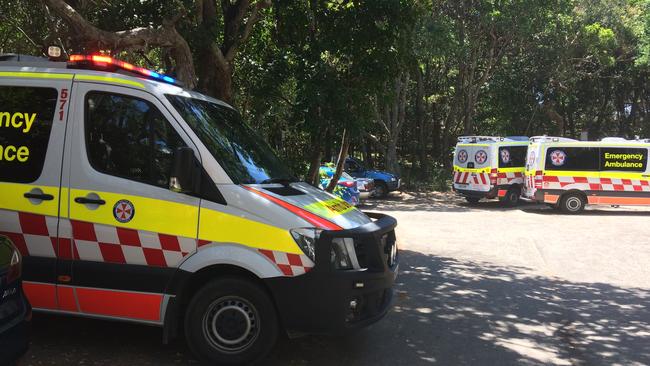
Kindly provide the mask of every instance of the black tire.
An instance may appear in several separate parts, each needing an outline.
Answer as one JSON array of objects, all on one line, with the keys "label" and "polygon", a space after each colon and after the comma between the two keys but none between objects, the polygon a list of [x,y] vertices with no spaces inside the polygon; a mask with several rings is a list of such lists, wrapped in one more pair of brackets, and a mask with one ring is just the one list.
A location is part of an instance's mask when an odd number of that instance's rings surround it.
[{"label": "black tire", "polygon": [[586,204],[586,200],[583,194],[577,193],[568,193],[563,195],[560,201],[559,206],[563,213],[571,214],[575,214],[579,213],[584,210]]},{"label": "black tire", "polygon": [[518,205],[520,196],[521,195],[520,190],[518,187],[511,187],[506,193],[506,195],[502,198],[500,200],[503,206],[508,207],[514,207]]},{"label": "black tire", "polygon": [[480,198],[474,197],[465,197],[466,201],[471,204],[477,204],[480,200]]},{"label": "black tire", "polygon": [[279,329],[277,314],[274,305],[265,291],[258,285],[248,280],[235,277],[228,277],[210,282],[194,295],[187,308],[185,316],[185,333],[188,346],[199,359],[207,364],[214,365],[220,365],[249,364],[260,360],[272,349],[278,337]]},{"label": "black tire", "polygon": [[389,192],[388,188],[385,182],[381,181],[375,181],[375,197],[380,198],[385,198],[388,196]]}]

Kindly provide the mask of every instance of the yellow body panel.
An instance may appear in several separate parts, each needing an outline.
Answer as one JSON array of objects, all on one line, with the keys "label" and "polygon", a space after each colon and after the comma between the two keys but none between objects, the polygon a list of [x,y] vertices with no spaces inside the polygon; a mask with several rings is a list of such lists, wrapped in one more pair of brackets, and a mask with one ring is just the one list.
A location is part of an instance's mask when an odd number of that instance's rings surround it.
[{"label": "yellow body panel", "polygon": [[299,254],[303,253],[297,245],[288,230],[213,210],[202,208],[200,214],[199,236],[201,240],[229,243],[236,243],[247,246],[260,249],[265,249],[290,253]]},{"label": "yellow body panel", "polygon": [[[10,183],[0,182],[0,209],[5,209],[15,211],[46,215],[47,216],[58,216],[59,202],[59,187],[43,186],[28,184]],[[54,196],[54,199],[49,201],[42,201],[38,204],[32,204],[28,199],[24,197],[25,193],[29,192],[35,188],[40,188],[44,193]]]},{"label": "yellow body panel", "polygon": [[[87,190],[71,189],[70,200],[70,219],[85,221],[101,224],[154,232],[192,238],[196,238],[197,228],[198,207],[174,202],[110,192],[102,192]],[[129,200],[135,208],[135,213],[131,221],[122,224],[116,220],[113,214],[113,207],[118,200]],[[95,210],[87,209],[87,205],[75,203],[74,198],[87,196],[90,192],[98,194],[101,199],[105,200],[106,204],[98,206]]]}]

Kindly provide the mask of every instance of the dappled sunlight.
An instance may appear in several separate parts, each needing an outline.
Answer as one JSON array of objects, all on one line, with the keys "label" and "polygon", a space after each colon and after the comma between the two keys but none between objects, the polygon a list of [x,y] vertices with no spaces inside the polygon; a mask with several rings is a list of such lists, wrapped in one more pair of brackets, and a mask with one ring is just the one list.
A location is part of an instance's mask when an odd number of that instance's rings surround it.
[{"label": "dappled sunlight", "polygon": [[[366,329],[344,336],[312,336],[281,340],[264,365],[342,365],[480,365],[611,365],[650,365],[650,289],[618,287],[602,283],[580,283],[536,275],[526,267],[504,267],[482,262],[466,261],[402,250],[400,269],[396,284],[393,309],[384,319]],[[97,351],[97,345],[102,345],[101,352],[91,354],[96,365],[110,365],[114,355],[107,351],[117,349],[139,354],[138,364],[162,364],[168,360],[178,364],[192,363],[193,359],[180,339],[168,346],[160,345],[160,329],[82,319],[38,315],[35,324],[34,343],[51,344],[61,359],[74,359],[80,349]],[[123,334],[130,334],[129,343],[120,342]],[[25,364],[38,364],[31,355]],[[83,355],[83,359],[92,359],[89,353]]]},{"label": "dappled sunlight", "polygon": [[345,365],[424,365],[434,363],[444,365],[467,364],[494,365],[518,364],[530,365],[619,364],[632,365],[650,364],[650,289],[618,287],[602,283],[581,283],[540,276],[528,268],[512,266],[504,267],[482,262],[465,261],[402,250],[393,310],[386,318],[368,329],[342,338],[310,337],[283,342],[273,357],[274,365],[286,364],[283,355],[290,351],[302,355],[288,364]]}]

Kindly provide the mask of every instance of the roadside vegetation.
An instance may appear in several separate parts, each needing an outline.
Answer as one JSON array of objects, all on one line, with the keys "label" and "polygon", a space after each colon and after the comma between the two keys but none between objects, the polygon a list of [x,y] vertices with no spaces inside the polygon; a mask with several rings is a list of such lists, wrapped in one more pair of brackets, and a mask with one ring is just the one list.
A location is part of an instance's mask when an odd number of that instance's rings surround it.
[{"label": "roadside vegetation", "polygon": [[42,54],[47,45],[61,45],[68,53],[101,52],[176,76],[188,86],[234,104],[244,116],[291,165],[296,173],[315,184],[320,163],[351,154],[363,159],[367,165],[399,173],[410,188],[440,190],[448,186],[450,156],[457,136],[465,134],[526,135],[552,134],[578,138],[600,139],[605,136],[650,137],[650,0],[374,0],[370,1],[348,0],[177,0],[173,1],[33,0],[4,0],[0,5],[0,53]]}]

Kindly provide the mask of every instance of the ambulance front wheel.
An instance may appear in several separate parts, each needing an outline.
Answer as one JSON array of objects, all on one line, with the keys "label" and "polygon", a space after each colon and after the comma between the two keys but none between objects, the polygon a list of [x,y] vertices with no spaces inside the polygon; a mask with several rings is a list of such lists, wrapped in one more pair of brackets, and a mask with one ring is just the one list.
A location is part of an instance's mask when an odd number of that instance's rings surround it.
[{"label": "ambulance front wheel", "polygon": [[578,193],[568,193],[563,195],[560,201],[559,207],[563,212],[571,214],[575,214],[581,212],[585,207],[586,203],[586,199],[582,194]]},{"label": "ambulance front wheel", "polygon": [[213,365],[232,364],[249,364],[263,358],[272,348],[277,340],[279,329],[277,314],[271,300],[265,291],[258,285],[245,279],[233,277],[215,280],[207,284],[194,295],[187,309],[185,317],[185,335],[189,347],[197,357],[207,364]]}]

